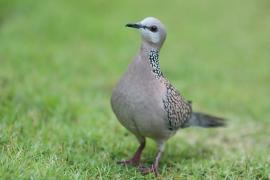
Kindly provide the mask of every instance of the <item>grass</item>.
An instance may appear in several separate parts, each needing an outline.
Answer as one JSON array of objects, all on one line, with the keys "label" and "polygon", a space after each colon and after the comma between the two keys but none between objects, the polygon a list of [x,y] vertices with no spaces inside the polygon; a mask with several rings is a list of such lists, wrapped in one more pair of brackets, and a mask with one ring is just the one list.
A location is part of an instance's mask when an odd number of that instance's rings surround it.
[{"label": "grass", "polygon": [[[200,1],[138,1],[134,2],[114,1],[67,1],[1,0],[0,5],[0,174],[1,179],[154,179],[153,175],[142,176],[136,168],[119,166],[114,161],[131,156],[138,145],[134,137],[118,123],[110,108],[109,100],[113,86],[119,78],[138,49],[140,40],[138,33],[124,28],[125,23],[137,21],[147,16],[159,17],[167,27],[168,37],[161,53],[161,65],[164,72],[185,97],[193,101],[194,109],[226,117],[230,119],[228,128],[218,129],[201,129],[193,128],[182,130],[167,143],[166,150],[161,162],[160,172],[162,177],[166,179],[270,179],[269,101],[270,83],[269,67],[270,49],[270,3],[266,0],[216,1],[212,0]],[[149,140],[142,160],[149,165],[153,159],[155,152],[155,144]]]}]

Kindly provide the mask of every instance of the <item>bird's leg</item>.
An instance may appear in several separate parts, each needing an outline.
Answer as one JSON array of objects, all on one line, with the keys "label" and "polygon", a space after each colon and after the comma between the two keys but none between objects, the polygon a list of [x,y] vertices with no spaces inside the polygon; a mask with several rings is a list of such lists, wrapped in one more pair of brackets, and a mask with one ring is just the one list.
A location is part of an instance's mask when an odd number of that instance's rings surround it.
[{"label": "bird's leg", "polygon": [[146,141],[145,143],[145,139],[142,141],[141,141],[140,145],[135,153],[131,159],[127,160],[118,161],[117,163],[127,165],[132,165],[136,166],[139,165],[139,164],[141,157],[142,152],[145,147]]},{"label": "bird's leg", "polygon": [[149,167],[141,167],[140,169],[143,174],[154,173],[155,173],[156,176],[158,176],[158,168],[160,160],[161,157],[164,150],[164,143],[162,142],[158,142],[158,150],[155,160],[151,166]]}]

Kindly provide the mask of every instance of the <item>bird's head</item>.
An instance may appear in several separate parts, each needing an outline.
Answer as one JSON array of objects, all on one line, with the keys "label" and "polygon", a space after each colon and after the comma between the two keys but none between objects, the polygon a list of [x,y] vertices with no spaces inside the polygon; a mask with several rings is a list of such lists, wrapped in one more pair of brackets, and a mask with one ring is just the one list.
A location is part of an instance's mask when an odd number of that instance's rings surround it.
[{"label": "bird's head", "polygon": [[142,41],[151,45],[152,45],[156,46],[160,48],[165,40],[166,38],[166,31],[164,25],[157,19],[153,17],[148,17],[137,23],[130,23],[126,25],[128,27],[135,28],[139,29],[142,37]]}]

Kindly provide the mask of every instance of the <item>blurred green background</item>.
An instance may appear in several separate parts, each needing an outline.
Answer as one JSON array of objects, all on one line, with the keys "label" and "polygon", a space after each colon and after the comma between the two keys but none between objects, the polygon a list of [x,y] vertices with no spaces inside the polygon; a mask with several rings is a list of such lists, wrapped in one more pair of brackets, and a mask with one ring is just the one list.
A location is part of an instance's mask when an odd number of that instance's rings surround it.
[{"label": "blurred green background", "polygon": [[[145,1],[107,1],[101,0],[81,1],[48,0],[44,1],[24,0],[0,0],[0,159],[0,177],[4,179],[90,179],[94,178],[105,179],[152,179],[153,175],[142,176],[136,168],[119,166],[114,161],[131,156],[138,145],[134,137],[118,123],[110,108],[110,96],[113,87],[139,48],[140,38],[138,32],[123,27],[126,23],[138,21],[148,16],[158,17],[167,26],[168,36],[160,55],[161,67],[164,73],[186,98],[193,101],[194,110],[212,113],[230,119],[228,128],[207,130],[193,128],[182,130],[167,143],[166,150],[159,169],[162,177],[180,179],[270,179],[269,101],[270,83],[270,0],[234,0],[223,1],[209,0],[157,1],[153,0]],[[154,142],[150,141],[143,155],[143,160],[147,165],[152,162],[156,150]]]}]

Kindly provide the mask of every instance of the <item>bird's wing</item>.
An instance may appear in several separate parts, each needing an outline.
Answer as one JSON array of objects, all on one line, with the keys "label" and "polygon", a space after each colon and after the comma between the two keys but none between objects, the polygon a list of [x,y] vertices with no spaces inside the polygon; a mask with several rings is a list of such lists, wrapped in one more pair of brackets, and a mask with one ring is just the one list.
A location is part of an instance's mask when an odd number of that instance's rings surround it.
[{"label": "bird's wing", "polygon": [[184,127],[185,124],[191,116],[192,111],[191,102],[185,100],[180,94],[177,90],[168,80],[164,78],[164,82],[166,86],[166,93],[163,99],[164,108],[167,114],[168,126],[169,129],[172,130],[176,130],[181,127]]}]

